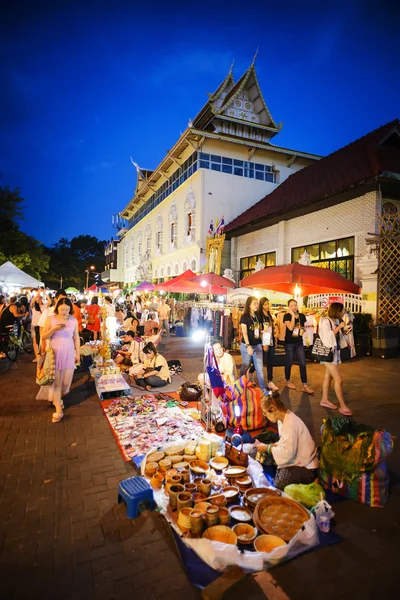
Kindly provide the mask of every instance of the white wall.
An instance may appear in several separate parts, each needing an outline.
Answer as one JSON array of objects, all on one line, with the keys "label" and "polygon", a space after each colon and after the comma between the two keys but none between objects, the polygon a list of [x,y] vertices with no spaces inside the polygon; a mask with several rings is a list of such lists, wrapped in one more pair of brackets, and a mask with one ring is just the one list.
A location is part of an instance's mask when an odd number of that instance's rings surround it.
[{"label": "white wall", "polygon": [[234,238],[231,248],[231,264],[236,276],[239,276],[240,259],[252,255],[275,251],[277,252],[277,265],[291,263],[291,250],[296,247],[353,236],[355,237],[355,280],[360,284],[360,273],[357,267],[357,260],[366,254],[367,248],[365,239],[369,233],[377,232],[377,213],[380,209],[380,195],[374,191],[352,200],[318,211],[286,221],[282,221],[278,224]]}]

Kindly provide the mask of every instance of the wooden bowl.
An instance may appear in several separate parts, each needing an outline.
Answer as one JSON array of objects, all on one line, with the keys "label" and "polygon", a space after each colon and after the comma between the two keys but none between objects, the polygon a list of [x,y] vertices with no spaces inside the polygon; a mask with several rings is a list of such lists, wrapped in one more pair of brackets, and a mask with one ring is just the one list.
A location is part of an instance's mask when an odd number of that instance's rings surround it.
[{"label": "wooden bowl", "polygon": [[193,497],[194,504],[196,504],[200,502],[205,502],[207,498],[208,497],[204,494],[200,492],[196,492],[192,494],[192,499]]},{"label": "wooden bowl", "polygon": [[208,497],[208,501],[213,505],[219,507],[228,505],[227,504],[227,500],[226,496],[223,493]]},{"label": "wooden bowl", "polygon": [[174,465],[177,463],[182,462],[183,457],[180,455],[172,455],[168,456],[168,458],[171,462],[173,466]]},{"label": "wooden bowl", "polygon": [[250,488],[244,492],[244,501],[250,508],[254,508],[260,500],[267,496],[279,496],[280,492],[271,488]]},{"label": "wooden bowl", "polygon": [[195,503],[196,510],[200,510],[204,516],[206,513],[206,509],[211,506],[212,506],[209,502],[203,501]]},{"label": "wooden bowl", "polygon": [[257,534],[257,530],[252,526],[248,524],[244,523],[240,523],[236,525],[231,529],[235,532],[239,544],[251,544],[256,538]]},{"label": "wooden bowl", "polygon": [[190,462],[189,467],[194,473],[202,474],[208,472],[209,470],[209,465],[204,461],[199,460],[195,460]]},{"label": "wooden bowl", "polygon": [[156,451],[147,456],[147,460],[148,460],[152,462],[157,462],[157,463],[165,457],[165,453],[161,451]]},{"label": "wooden bowl", "polygon": [[224,468],[228,467],[229,463],[228,459],[224,457],[215,457],[211,459],[209,465],[213,468],[218,471],[222,471]]},{"label": "wooden bowl", "polygon": [[253,516],[252,511],[248,508],[244,506],[239,506],[237,505],[230,508],[230,514],[233,519],[241,523],[246,523],[251,521]]},{"label": "wooden bowl", "polygon": [[240,492],[238,488],[234,486],[228,486],[224,488],[223,487],[222,493],[226,498],[228,503],[235,501],[239,498]]},{"label": "wooden bowl", "polygon": [[147,462],[146,464],[145,471],[146,475],[147,475],[151,476],[155,474],[158,468],[158,463],[156,462]]},{"label": "wooden bowl", "polygon": [[224,469],[223,470],[223,474],[228,478],[232,478],[237,479],[235,478],[241,477],[245,475],[247,471],[247,468],[238,466],[231,465]]},{"label": "wooden bowl", "polygon": [[177,469],[171,468],[166,473],[166,478],[171,478],[169,477],[175,476],[179,474]]},{"label": "wooden bowl", "polygon": [[254,540],[254,546],[257,552],[263,552],[268,553],[272,552],[275,548],[286,545],[286,542],[281,538],[277,536],[271,535],[261,535]]},{"label": "wooden bowl", "polygon": [[174,455],[183,455],[184,453],[185,446],[183,445],[172,445],[164,449],[165,455],[169,457],[169,456]]},{"label": "wooden bowl", "polygon": [[172,465],[171,460],[167,459],[163,459],[158,462],[159,470],[165,472],[170,469]]},{"label": "wooden bowl", "polygon": [[189,464],[189,463],[185,461],[180,461],[182,462],[176,463],[174,464],[174,468],[178,469],[179,470],[188,468]]},{"label": "wooden bowl", "polygon": [[226,526],[220,525],[207,528],[202,537],[211,541],[215,541],[220,542],[227,544],[236,545],[237,541],[236,535],[233,530]]}]

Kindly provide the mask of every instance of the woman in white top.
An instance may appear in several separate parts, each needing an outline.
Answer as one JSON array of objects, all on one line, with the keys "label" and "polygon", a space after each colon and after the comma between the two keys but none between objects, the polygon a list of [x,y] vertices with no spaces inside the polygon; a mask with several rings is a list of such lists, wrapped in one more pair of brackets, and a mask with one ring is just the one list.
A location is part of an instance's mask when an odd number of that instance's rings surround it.
[{"label": "woman in white top", "polygon": [[32,362],[37,362],[40,354],[40,330],[39,321],[42,314],[47,307],[44,305],[42,297],[40,293],[36,293],[32,300],[31,305],[32,316],[31,327],[31,332],[34,350],[35,354],[35,358]]},{"label": "woman in white top", "polygon": [[261,402],[263,414],[273,423],[278,423],[279,441],[269,445],[257,444],[257,450],[266,452],[272,455],[277,466],[277,471],[273,485],[282,490],[289,484],[309,484],[316,480],[319,463],[316,446],[307,427],[299,417],[285,407],[280,398],[279,393],[275,391],[270,395],[265,395]]},{"label": "woman in white top", "polygon": [[319,335],[323,345],[334,350],[333,362],[320,363],[325,365],[325,376],[322,387],[323,391],[322,399],[320,405],[326,408],[333,409],[337,409],[338,407],[330,401],[328,397],[331,383],[333,379],[335,392],[339,405],[339,412],[345,416],[352,416],[352,412],[348,407],[345,402],[343,394],[343,379],[339,367],[341,363],[340,352],[340,340],[346,325],[341,319],[344,313],[344,307],[342,303],[335,302],[330,305],[327,318],[321,318],[319,325]]}]

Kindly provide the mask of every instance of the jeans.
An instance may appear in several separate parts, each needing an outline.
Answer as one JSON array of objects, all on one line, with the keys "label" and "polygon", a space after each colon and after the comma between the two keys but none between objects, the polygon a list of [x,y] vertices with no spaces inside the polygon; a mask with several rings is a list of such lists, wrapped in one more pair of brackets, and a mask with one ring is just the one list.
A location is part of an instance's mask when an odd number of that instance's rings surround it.
[{"label": "jeans", "polygon": [[164,380],[158,376],[156,375],[151,375],[151,376],[144,378],[145,377],[136,379],[136,383],[140,386],[143,387],[147,386],[154,387],[163,387],[167,385],[168,381]]},{"label": "jeans", "polygon": [[266,353],[263,349],[263,360],[264,364],[267,368],[267,377],[269,383],[273,380],[273,361],[275,353],[275,347],[273,346],[269,346],[268,350]]},{"label": "jeans", "polygon": [[263,367],[263,352],[261,343],[255,346],[252,346],[253,350],[253,357],[248,353],[246,345],[243,343],[241,343],[240,348],[242,359],[242,364],[240,374],[241,377],[246,373],[252,361],[254,362],[255,369],[257,374],[258,382],[259,386],[264,393],[268,393],[268,390],[264,380]]},{"label": "jeans", "polygon": [[286,381],[290,381],[291,368],[296,355],[300,370],[300,375],[302,383],[306,385],[307,381],[306,362],[304,346],[302,342],[300,343],[291,344],[289,343],[285,343],[285,351],[286,355],[285,368],[285,375]]},{"label": "jeans", "polygon": [[161,325],[162,329],[165,329],[167,337],[168,336],[170,335],[169,323],[169,320],[167,319],[162,319],[161,321]]}]

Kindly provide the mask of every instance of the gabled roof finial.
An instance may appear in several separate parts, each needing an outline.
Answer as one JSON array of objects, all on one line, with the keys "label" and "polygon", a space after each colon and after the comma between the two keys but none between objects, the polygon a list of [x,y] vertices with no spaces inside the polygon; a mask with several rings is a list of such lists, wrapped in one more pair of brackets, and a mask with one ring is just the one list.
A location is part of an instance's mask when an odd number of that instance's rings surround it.
[{"label": "gabled roof finial", "polygon": [[254,57],[253,56],[252,66],[254,66],[258,53],[259,47],[257,47]]},{"label": "gabled roof finial", "polygon": [[231,75],[233,71],[235,60],[234,58],[230,67],[229,74],[230,75]]}]

